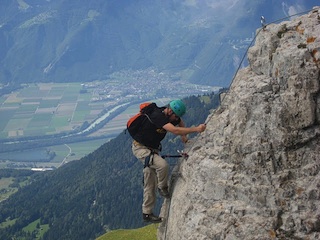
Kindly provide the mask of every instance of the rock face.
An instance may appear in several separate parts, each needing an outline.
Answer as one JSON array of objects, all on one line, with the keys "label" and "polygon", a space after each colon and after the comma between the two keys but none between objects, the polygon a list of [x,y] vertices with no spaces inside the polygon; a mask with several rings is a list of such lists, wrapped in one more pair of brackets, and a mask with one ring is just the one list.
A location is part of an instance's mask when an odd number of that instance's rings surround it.
[{"label": "rock face", "polygon": [[196,138],[187,151],[191,157],[186,161],[182,161],[174,176],[172,201],[164,204],[162,211],[165,220],[159,228],[158,239],[174,240],[251,239],[320,239],[320,9],[315,7],[312,12],[290,21],[270,25],[258,31],[255,45],[249,49],[248,56],[250,66],[239,71],[230,88],[229,92],[223,97],[221,105],[207,120],[207,130]]}]

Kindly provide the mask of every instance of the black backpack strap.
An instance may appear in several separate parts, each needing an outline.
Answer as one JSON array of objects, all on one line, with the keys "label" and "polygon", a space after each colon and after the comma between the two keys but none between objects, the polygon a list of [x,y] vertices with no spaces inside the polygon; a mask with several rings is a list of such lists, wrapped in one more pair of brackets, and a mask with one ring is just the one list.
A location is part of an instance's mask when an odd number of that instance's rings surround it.
[{"label": "black backpack strap", "polygon": [[150,118],[145,112],[143,115],[146,116],[146,117],[152,125],[153,124],[154,124],[152,120]]},{"label": "black backpack strap", "polygon": [[153,150],[152,149],[150,153],[145,159],[144,164],[144,168],[148,167],[153,164],[153,160],[154,154],[155,154],[157,153]]}]

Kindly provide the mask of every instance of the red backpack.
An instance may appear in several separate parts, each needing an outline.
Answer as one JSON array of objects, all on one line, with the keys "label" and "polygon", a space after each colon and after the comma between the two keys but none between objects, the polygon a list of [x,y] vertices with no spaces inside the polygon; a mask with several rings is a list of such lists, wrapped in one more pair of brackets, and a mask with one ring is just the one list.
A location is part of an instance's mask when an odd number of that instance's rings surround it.
[{"label": "red backpack", "polygon": [[127,129],[132,138],[135,139],[135,136],[140,129],[143,124],[143,122],[147,120],[147,119],[152,123],[148,115],[150,115],[157,107],[156,103],[145,102],[140,104],[140,112],[130,118],[127,123]]}]

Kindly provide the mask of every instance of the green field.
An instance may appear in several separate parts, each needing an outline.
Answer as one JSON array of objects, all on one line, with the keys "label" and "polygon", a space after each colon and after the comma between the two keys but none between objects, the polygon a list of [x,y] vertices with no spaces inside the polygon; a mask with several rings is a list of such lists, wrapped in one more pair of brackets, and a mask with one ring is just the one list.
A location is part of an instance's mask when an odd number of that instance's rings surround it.
[{"label": "green field", "polygon": [[11,177],[9,178],[1,178],[0,181],[0,201],[5,199],[11,195],[11,194],[15,193],[18,189],[10,187],[10,184],[12,184],[14,180],[15,179]]},{"label": "green field", "polygon": [[96,239],[97,240],[156,240],[157,238],[157,229],[158,225],[156,224],[151,224],[144,227],[136,229],[122,229],[116,230],[109,232],[102,236]]},{"label": "green field", "polygon": [[[106,101],[92,101],[94,88],[82,92],[83,86],[79,83],[38,83],[26,85],[22,89],[7,95],[0,97],[0,139],[7,139],[13,137],[24,137],[50,135],[73,130],[81,127],[86,120],[89,123],[95,120],[98,116],[105,108]],[[28,151],[0,154],[0,168],[6,167],[8,163],[13,162],[27,168],[34,167],[58,167],[64,160],[64,163],[79,159],[88,154],[96,149],[110,139],[100,139],[102,140],[89,141],[71,144],[69,145],[53,146],[45,148],[28,150]],[[57,155],[50,161],[46,161],[44,156],[39,162],[39,157],[48,151],[53,151]],[[117,133],[120,131],[112,129],[112,126],[108,126],[108,132]]]},{"label": "green field", "polygon": [[72,130],[77,127],[81,127],[82,123],[86,121],[93,121],[104,108],[97,109],[95,105],[90,105],[92,94],[90,91],[83,93],[79,92],[82,88],[81,83],[39,83],[37,84],[31,84],[16,92],[1,97],[0,114],[1,114],[0,123],[0,138],[33,136],[53,134]]}]

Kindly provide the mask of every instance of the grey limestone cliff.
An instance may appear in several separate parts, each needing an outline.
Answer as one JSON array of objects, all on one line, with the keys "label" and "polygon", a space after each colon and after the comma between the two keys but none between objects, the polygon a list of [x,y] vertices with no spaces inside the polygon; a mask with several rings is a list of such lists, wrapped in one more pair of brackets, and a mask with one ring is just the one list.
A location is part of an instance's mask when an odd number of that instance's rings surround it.
[{"label": "grey limestone cliff", "polygon": [[221,106],[208,117],[206,130],[186,149],[191,157],[182,161],[174,175],[172,200],[165,203],[161,211],[165,219],[158,231],[158,239],[164,240],[251,239],[320,239],[320,11],[318,7],[311,12],[290,21],[269,25],[264,29],[258,29],[255,44],[248,51],[249,66],[239,71],[232,84],[229,91],[222,99]]}]

